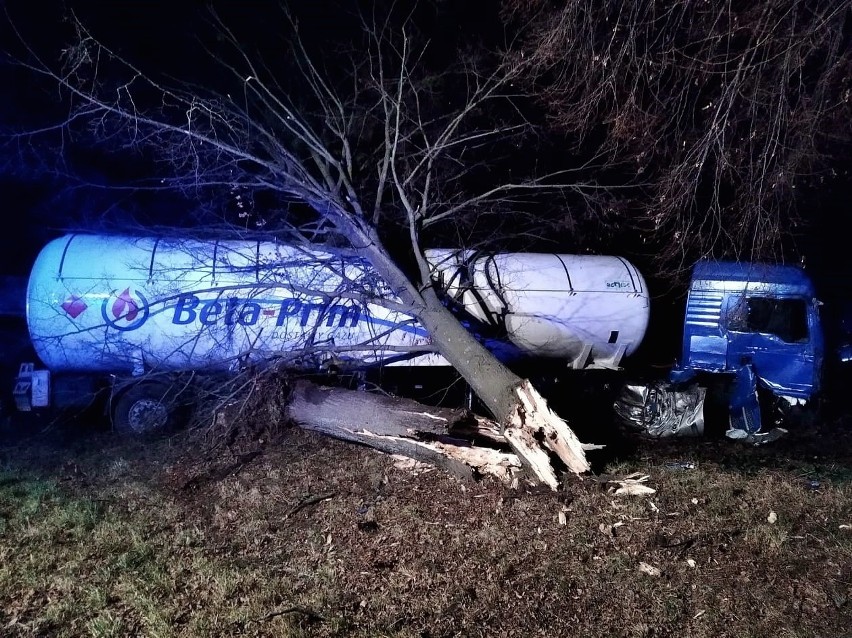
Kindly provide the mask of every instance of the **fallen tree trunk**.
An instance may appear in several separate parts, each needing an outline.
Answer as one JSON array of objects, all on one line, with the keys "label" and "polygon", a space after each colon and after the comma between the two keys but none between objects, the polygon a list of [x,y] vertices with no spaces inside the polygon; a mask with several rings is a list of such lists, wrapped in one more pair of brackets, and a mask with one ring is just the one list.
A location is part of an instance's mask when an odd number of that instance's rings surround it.
[{"label": "fallen tree trunk", "polygon": [[423,254],[414,246],[420,267],[421,284],[417,285],[390,257],[375,229],[356,224],[341,209],[333,209],[329,212],[341,235],[359,239],[360,253],[387,283],[407,308],[406,312],[416,319],[427,331],[434,347],[464,379],[493,416],[502,435],[508,429],[507,441],[518,459],[534,481],[545,484],[555,491],[558,486],[557,470],[560,463],[579,476],[590,469],[582,446],[566,423],[548,407],[546,401],[528,381],[518,376],[494,356],[448,307],[445,296],[433,284],[430,268]]},{"label": "fallen tree trunk", "polygon": [[302,428],[340,439],[366,445],[387,453],[402,455],[440,467],[456,475],[465,477],[484,475],[492,476],[509,484],[521,470],[521,464],[516,455],[510,452],[497,424],[467,411],[427,406],[412,400],[365,392],[321,386],[300,379],[294,383],[287,409],[288,417]]},{"label": "fallen tree trunk", "polygon": [[503,430],[503,435],[539,481],[543,482],[555,490],[558,485],[558,479],[550,459],[549,451],[556,455],[570,471],[579,474],[589,471],[590,466],[585,456],[584,450],[600,447],[582,444],[564,420],[554,413],[541,395],[528,380],[524,380],[514,388],[517,402]]},{"label": "fallen tree trunk", "polygon": [[555,491],[558,486],[557,470],[560,463],[577,476],[589,470],[590,466],[585,457],[584,448],[566,423],[549,408],[546,401],[529,381],[518,376],[497,359],[484,346],[447,308],[434,288],[422,290],[422,298],[428,307],[417,315],[430,334],[439,351],[465,380],[497,421],[510,446],[533,480],[547,485]]},{"label": "fallen tree trunk", "polygon": [[[499,424],[465,410],[432,407],[407,399],[365,392],[320,386],[304,380],[294,382],[287,410],[288,417],[302,428],[344,440],[363,444],[387,453],[402,455],[431,464],[463,477],[492,476],[510,485],[526,465],[511,449],[520,447],[528,453],[527,465],[531,459],[539,465],[529,478],[536,482],[542,481],[542,475],[551,479],[544,482],[555,490],[557,481],[547,453],[542,450],[532,433],[535,427],[543,428],[540,435],[549,449],[565,439],[562,433],[557,436],[534,420],[541,408],[523,384],[518,390],[521,409],[503,436]],[[582,456],[584,450],[598,447],[582,445],[572,434],[570,439]],[[548,424],[558,418],[550,412],[545,420]],[[586,471],[578,466],[568,467],[575,472]]]}]

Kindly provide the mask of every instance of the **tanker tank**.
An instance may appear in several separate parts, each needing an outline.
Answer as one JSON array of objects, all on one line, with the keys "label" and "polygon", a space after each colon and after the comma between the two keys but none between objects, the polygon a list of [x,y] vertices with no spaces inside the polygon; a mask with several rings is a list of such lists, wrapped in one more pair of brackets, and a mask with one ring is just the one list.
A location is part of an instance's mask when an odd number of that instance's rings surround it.
[{"label": "tanker tank", "polygon": [[[293,368],[313,369],[331,360],[339,366],[404,365],[448,365],[432,348],[428,332],[406,313],[383,280],[359,257],[268,241],[187,239],[73,234],[51,241],[40,253],[32,269],[27,292],[27,324],[39,359],[53,372],[141,373],[150,370],[227,370],[274,357]],[[519,253],[483,255],[442,249],[426,251],[437,283],[478,322],[498,324],[508,340],[526,356],[564,359],[574,367],[617,367],[622,357],[631,354],[642,340],[648,322],[649,302],[646,286],[637,269],[620,257]]]}]

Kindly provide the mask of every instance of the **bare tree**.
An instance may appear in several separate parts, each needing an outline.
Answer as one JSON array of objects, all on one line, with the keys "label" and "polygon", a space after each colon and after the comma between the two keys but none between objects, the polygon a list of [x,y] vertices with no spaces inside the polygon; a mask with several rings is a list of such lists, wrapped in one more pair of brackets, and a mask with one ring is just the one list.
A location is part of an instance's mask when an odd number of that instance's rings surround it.
[{"label": "bare tree", "polygon": [[[555,5],[537,0],[505,0],[506,19],[526,27],[525,44],[512,57],[526,69],[520,77],[535,86],[555,128],[575,141],[574,152],[599,156],[615,183],[637,186],[620,205],[631,212],[633,224],[657,239],[661,263],[676,267],[697,257],[778,258],[803,222],[794,208],[800,192],[829,188],[849,150],[852,62],[849,38],[850,0],[771,0],[749,3],[630,0],[623,2],[582,0]],[[615,222],[625,225],[624,215]]]},{"label": "bare tree", "polygon": [[[498,361],[455,317],[433,284],[422,244],[435,229],[507,210],[516,196],[570,189],[582,192],[585,185],[567,181],[571,174],[530,175],[507,181],[488,169],[487,154],[529,126],[509,98],[521,64],[478,65],[472,60],[462,61],[457,68],[431,73],[424,62],[424,44],[413,37],[411,20],[364,20],[362,49],[344,57],[347,73],[328,72],[333,60],[315,57],[299,34],[299,22],[284,11],[293,74],[282,73],[250,51],[224,21],[213,15],[218,37],[229,46],[226,53],[216,52],[229,89],[218,93],[206,87],[160,82],[104,46],[76,20],[76,38],[63,52],[60,67],[32,52],[23,65],[59,86],[72,105],[68,117],[54,128],[67,142],[82,134],[133,151],[153,152],[166,169],[148,187],[266,198],[277,207],[239,207],[237,217],[296,243],[309,244],[324,234],[344,241],[382,277],[400,308],[427,329],[433,347],[464,377],[501,426],[506,439],[537,478],[554,488],[558,482],[548,454],[555,453],[572,472],[588,470],[582,447],[564,421],[552,412],[534,388]],[[291,201],[306,203],[307,207],[280,205]]]}]

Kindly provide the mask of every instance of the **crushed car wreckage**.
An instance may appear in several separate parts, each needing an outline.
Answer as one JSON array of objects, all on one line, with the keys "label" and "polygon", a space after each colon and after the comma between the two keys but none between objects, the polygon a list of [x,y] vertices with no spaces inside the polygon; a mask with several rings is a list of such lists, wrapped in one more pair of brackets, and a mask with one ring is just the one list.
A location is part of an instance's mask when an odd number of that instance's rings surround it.
[{"label": "crushed car wreckage", "polygon": [[675,436],[701,436],[704,432],[704,401],[706,393],[705,388],[694,385],[684,390],[674,390],[667,381],[657,381],[645,384],[629,383],[624,385],[614,404],[615,415],[623,424],[656,438]]}]

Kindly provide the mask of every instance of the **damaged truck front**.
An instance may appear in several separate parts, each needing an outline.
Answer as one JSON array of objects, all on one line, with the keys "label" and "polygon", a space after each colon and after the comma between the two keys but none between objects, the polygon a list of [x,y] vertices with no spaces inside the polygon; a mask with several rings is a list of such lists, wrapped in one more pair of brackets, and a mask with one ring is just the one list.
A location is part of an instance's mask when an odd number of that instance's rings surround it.
[{"label": "damaged truck front", "polygon": [[710,397],[721,400],[727,409],[727,437],[757,443],[775,438],[785,430],[773,427],[792,414],[806,410],[819,390],[824,356],[824,337],[814,285],[803,270],[796,267],[749,263],[701,261],[693,269],[684,318],[682,354],[680,364],[672,370],[668,380],[647,384],[627,384],[616,402],[616,414],[621,420],[654,436],[700,434],[704,428],[704,408]]}]

